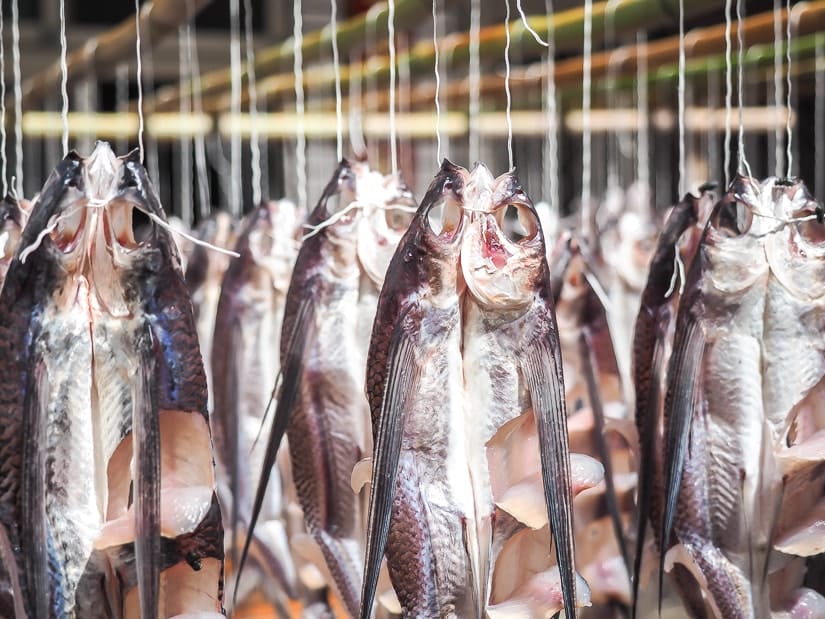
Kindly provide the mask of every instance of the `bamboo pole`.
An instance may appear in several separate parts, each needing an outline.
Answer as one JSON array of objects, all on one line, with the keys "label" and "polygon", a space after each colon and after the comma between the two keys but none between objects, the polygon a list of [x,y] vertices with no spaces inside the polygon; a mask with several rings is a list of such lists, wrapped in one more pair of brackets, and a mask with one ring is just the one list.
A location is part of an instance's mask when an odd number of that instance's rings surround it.
[{"label": "bamboo pole", "polygon": [[[649,72],[674,63],[678,60],[679,35],[655,41],[650,41],[644,47],[634,44],[592,55],[592,80],[598,81],[606,78],[609,67],[619,77],[635,74],[637,60],[642,50],[646,50],[647,65]],[[725,24],[695,29],[686,34],[686,46],[688,57],[704,57],[723,52],[725,44]],[[746,44],[753,45],[772,42],[774,37],[773,10],[746,18],[742,23]],[[802,14],[797,31],[800,36],[825,29],[825,0],[817,0],[800,6]],[[555,62],[555,84],[561,89],[581,83],[583,60],[580,56]],[[544,64],[538,63],[515,72],[511,77],[511,88],[512,92],[538,87],[545,70]],[[410,98],[411,105],[429,105],[434,100],[435,83],[429,82],[415,87]],[[441,96],[451,100],[461,100],[469,95],[469,82],[457,80],[441,87]],[[499,94],[503,87],[503,77],[499,75],[489,75],[482,78],[479,87],[482,95]],[[379,108],[385,108],[389,101],[384,91],[363,96],[372,96]],[[732,27],[732,35],[735,46],[738,24],[734,23]],[[784,9],[781,14],[783,30],[787,17],[787,13]]]},{"label": "bamboo pole", "polygon": [[[69,85],[85,76],[103,73],[122,61],[135,56],[136,34],[135,19],[132,15],[110,30],[86,42],[84,46],[67,55],[67,73]],[[212,0],[155,0],[143,6],[140,16],[140,30],[156,44],[182,24],[192,18]],[[54,92],[55,84],[61,80],[61,70],[59,60],[25,81],[23,85],[23,109],[29,108],[42,101],[45,96]]]},{"label": "bamboo pole", "polygon": [[[596,3],[593,8],[593,32],[595,37],[603,32],[606,18],[609,12],[617,34],[642,28],[651,29],[673,24],[678,13],[678,0],[615,0]],[[577,8],[555,13],[549,17],[543,15],[528,17],[529,24],[541,37],[546,38],[549,31],[553,29],[556,51],[575,50],[581,46],[584,18],[582,8]],[[348,84],[350,80],[373,81],[379,83],[388,79],[390,69],[388,56],[373,56],[367,61],[341,67],[342,86]],[[420,42],[397,58],[397,63],[408,66],[411,75],[430,74],[433,70],[435,50],[431,40]],[[478,53],[482,59],[503,58],[507,30],[503,23],[481,29]],[[440,55],[450,65],[466,64],[469,60],[469,34],[462,32],[443,37],[438,45]],[[537,58],[541,56],[545,48],[539,46],[518,18],[510,23],[511,54]],[[274,101],[292,94],[294,79],[292,71],[269,76],[258,81],[258,96]],[[305,75],[305,87],[322,89],[330,87],[334,80],[332,66],[321,66]],[[685,7],[688,18],[720,10],[718,0],[695,0]],[[204,100],[204,108],[215,113],[229,108],[229,96],[222,92]]]},{"label": "bamboo pole", "polygon": [[[388,30],[388,7],[381,3],[366,13],[341,22],[337,26],[338,53],[345,55],[363,45],[368,35],[374,34],[377,40],[386,38]],[[256,51],[255,73],[259,78],[290,66],[294,58],[292,36],[282,43]],[[194,93],[192,81],[160,89],[154,97],[145,99],[145,109],[159,111],[177,109],[181,96]],[[331,48],[331,27],[326,27],[303,35],[302,56],[305,63],[320,60]],[[432,9],[431,3],[426,0],[397,0],[395,6],[396,23],[415,23]],[[225,92],[231,87],[231,68],[223,68],[204,74],[201,78],[200,94],[205,97]],[[242,79],[246,79],[248,73],[245,63],[242,70]]]}]

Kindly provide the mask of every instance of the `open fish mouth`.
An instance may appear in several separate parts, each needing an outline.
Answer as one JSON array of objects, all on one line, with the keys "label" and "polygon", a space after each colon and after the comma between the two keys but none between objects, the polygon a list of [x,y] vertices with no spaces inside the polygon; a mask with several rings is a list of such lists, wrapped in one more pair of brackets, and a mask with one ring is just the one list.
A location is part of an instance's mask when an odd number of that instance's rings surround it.
[{"label": "open fish mouth", "polygon": [[[535,209],[511,175],[504,175],[486,187],[477,187],[475,193],[477,200],[469,215],[469,222],[464,237],[461,260],[463,276],[475,298],[484,304],[514,308],[529,303],[534,291],[534,284],[544,258],[544,246],[540,234],[540,224]],[[488,180],[482,175],[482,182]]]}]

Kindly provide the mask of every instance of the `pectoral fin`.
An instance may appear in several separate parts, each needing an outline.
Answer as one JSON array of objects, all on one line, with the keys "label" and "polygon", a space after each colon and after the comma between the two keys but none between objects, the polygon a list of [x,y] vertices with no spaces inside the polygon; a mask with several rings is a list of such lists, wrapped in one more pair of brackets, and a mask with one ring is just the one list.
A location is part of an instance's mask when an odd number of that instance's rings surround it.
[{"label": "pectoral fin", "polygon": [[661,529],[661,558],[659,569],[659,602],[661,607],[661,596],[664,556],[667,551],[675,517],[690,434],[691,425],[700,392],[699,382],[701,365],[705,344],[705,338],[700,326],[693,320],[688,319],[681,329],[678,329],[668,373],[663,445],[664,449],[665,475],[664,482],[665,502],[663,519]]},{"label": "pectoral fin", "polygon": [[415,357],[414,346],[400,327],[396,327],[390,345],[385,386],[375,444],[373,473],[370,494],[369,518],[360,619],[370,619],[382,561],[389,533],[392,504],[394,498],[396,478],[401,448],[404,415],[409,401],[417,390],[420,376],[420,368]]},{"label": "pectoral fin", "polygon": [[551,332],[527,350],[522,363],[522,369],[531,398],[538,430],[545,500],[551,528],[556,548],[560,583],[566,617],[576,618],[577,599],[575,586],[576,580],[573,528],[572,486],[563,375],[558,337],[555,331]]},{"label": "pectoral fin", "polygon": [[260,477],[248,527],[247,536],[238,566],[236,575],[235,592],[237,590],[244,564],[248,555],[254,532],[262,507],[272,470],[275,465],[278,450],[291,420],[298,397],[304,368],[306,344],[312,337],[314,318],[314,304],[312,300],[305,298],[299,304],[282,363],[281,392],[276,406],[271,430],[264,455]]},{"label": "pectoral fin", "polygon": [[137,346],[141,352],[134,382],[132,427],[134,461],[135,547],[135,555],[140,604],[140,611],[142,619],[150,619],[157,616],[160,596],[161,546],[160,525],[160,423],[155,375],[154,344],[151,332],[147,329]]}]

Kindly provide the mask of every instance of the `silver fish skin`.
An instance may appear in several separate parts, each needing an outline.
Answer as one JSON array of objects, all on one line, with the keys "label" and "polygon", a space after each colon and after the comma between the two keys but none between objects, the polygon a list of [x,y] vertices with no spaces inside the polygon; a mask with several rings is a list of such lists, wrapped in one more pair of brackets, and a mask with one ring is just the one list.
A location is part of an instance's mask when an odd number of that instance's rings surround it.
[{"label": "silver fish skin", "polygon": [[[203,359],[209,390],[209,402],[211,407],[214,401],[211,361],[212,357],[212,347],[217,309],[221,293],[221,284],[230,262],[230,256],[213,251],[201,245],[195,245],[191,254],[185,270],[185,281],[191,297],[197,327],[198,339]],[[216,246],[229,249],[234,246],[237,240],[236,222],[226,212],[216,212],[196,228],[196,238]]]},{"label": "silver fish skin", "polygon": [[[559,334],[555,316],[550,275],[543,235],[535,209],[512,172],[494,179],[484,164],[476,164],[463,199],[473,211],[462,240],[461,267],[467,290],[462,307],[463,333],[465,444],[475,508],[475,527],[468,546],[479,599],[475,615],[482,616],[490,603],[490,582],[497,553],[515,532],[502,513],[498,513],[491,489],[487,445],[507,423],[532,409],[538,430],[544,499],[557,552],[560,586],[567,616],[575,618],[577,605],[576,576],[572,518],[572,484]],[[527,234],[517,241],[506,236],[505,213],[508,208],[516,208],[519,222]]]},{"label": "silver fish skin", "polygon": [[[712,214],[688,279],[688,287],[680,304],[665,407],[665,497],[662,536],[666,549],[676,542],[681,546],[671,550],[685,567],[699,574],[712,615],[728,617],[766,617],[778,594],[769,587],[770,553],[780,511],[783,484],[788,482],[777,456],[785,450],[802,401],[810,397],[809,407],[822,407],[816,388],[823,374],[822,346],[812,346],[822,322],[816,286],[801,289],[798,284],[822,269],[814,204],[800,184],[770,179],[760,184],[746,177],[737,177]],[[806,212],[816,225],[810,228],[787,220]],[[812,483],[821,492],[821,479]]]},{"label": "silver fish skin", "polygon": [[[235,249],[241,256],[232,261],[223,278],[215,321],[212,357],[214,400],[212,418],[219,469],[223,474],[223,503],[227,506],[225,523],[232,534],[228,542],[234,566],[243,544],[241,531],[246,529],[250,519],[263,450],[255,447],[280,369],[278,342],[281,330],[286,295],[296,251],[294,240],[295,228],[294,208],[288,203],[266,202],[255,208],[245,219]],[[281,475],[276,470],[270,478],[267,501],[263,508],[255,542],[262,550],[254,556],[272,559],[259,567],[278,584],[281,594],[296,596],[296,573],[289,551],[286,528]],[[268,437],[264,432],[261,436],[261,447]]]},{"label": "silver fish skin", "polygon": [[14,255],[27,218],[25,213],[20,207],[17,200],[12,196],[6,196],[0,203],[0,290],[1,290],[10,264]]},{"label": "silver fish skin", "polygon": [[363,365],[358,365],[358,305],[362,274],[357,253],[357,229],[368,208],[369,197],[364,195],[364,186],[374,177],[365,164],[342,160],[305,225],[307,233],[298,253],[286,301],[280,342],[281,382],[249,527],[255,528],[280,443],[287,434],[292,476],[308,531],[322,552],[325,566],[350,614],[357,613],[364,531],[359,496],[352,491],[351,476],[356,463],[367,454],[368,409],[363,392]]},{"label": "silver fish skin", "polygon": [[[380,297],[371,339],[367,373],[367,388],[375,446],[371,489],[367,547],[360,615],[364,619],[370,618],[381,564],[385,551],[391,579],[405,617],[474,617],[477,606],[473,591],[471,566],[463,543],[474,513],[464,446],[464,414],[462,405],[461,318],[458,262],[464,218],[461,194],[468,179],[466,171],[445,160],[391,261]],[[440,223],[434,209],[444,210]]]},{"label": "silver fish skin", "polygon": [[[17,559],[27,592],[28,616],[61,617],[155,616],[202,610],[220,611],[222,555],[222,531],[215,496],[204,379],[191,313],[176,252],[168,233],[155,225],[137,241],[132,223],[133,208],[163,219],[163,211],[137,157],[117,159],[106,144],[101,142],[87,160],[71,153],[47,183],[34,209],[20,248],[10,271],[16,283],[3,291],[11,315],[26,309],[26,297],[19,284],[35,273],[46,273],[40,303],[25,313],[33,317],[24,332],[29,349],[16,357],[24,386],[19,509],[28,516],[18,523],[22,539]],[[12,413],[19,400],[0,402],[4,414]],[[178,585],[193,593],[169,597]],[[181,492],[187,504],[187,513],[179,510]],[[196,527],[209,534],[191,536]]]}]

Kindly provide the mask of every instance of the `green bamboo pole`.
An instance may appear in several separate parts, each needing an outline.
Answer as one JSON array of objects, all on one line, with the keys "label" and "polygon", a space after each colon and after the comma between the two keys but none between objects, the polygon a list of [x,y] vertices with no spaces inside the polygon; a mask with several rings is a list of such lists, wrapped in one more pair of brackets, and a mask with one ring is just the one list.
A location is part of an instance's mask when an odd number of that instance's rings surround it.
[{"label": "green bamboo pole", "polygon": [[[337,27],[338,52],[343,56],[363,45],[368,36],[374,34],[376,40],[386,39],[388,32],[388,9],[386,4],[381,4],[364,14],[340,22]],[[256,51],[255,72],[259,79],[276,71],[284,71],[294,61],[294,38],[290,37],[282,43]],[[145,99],[146,110],[167,111],[177,110],[181,96],[194,94],[193,82],[189,81],[160,89],[154,97]],[[305,64],[317,61],[330,52],[332,43],[331,29],[328,25],[323,28],[303,35],[302,53]],[[426,0],[396,0],[395,8],[396,24],[415,23],[432,10],[432,4]],[[205,97],[228,91],[231,85],[231,69],[227,67],[204,74],[201,78],[201,95]],[[242,71],[242,79],[246,80],[248,73],[245,62]]]},{"label": "green bamboo pole", "polygon": [[[597,37],[603,32],[608,11],[613,22],[615,34],[643,29],[652,29],[675,24],[678,13],[678,0],[620,0],[612,2],[596,2],[593,7],[593,34]],[[541,37],[546,38],[552,27],[556,51],[568,51],[580,48],[583,37],[584,11],[580,7],[556,13],[549,17],[543,15],[527,17],[529,24]],[[371,57],[367,62],[340,67],[343,86],[354,80],[388,81],[390,69],[388,56]],[[435,54],[435,49],[431,41],[426,40],[418,43],[407,52],[397,56],[397,65],[406,64],[412,76],[432,73]],[[511,55],[528,59],[540,57],[546,49],[537,44],[520,19],[510,22]],[[469,60],[469,34],[462,32],[443,37],[439,44],[439,54],[451,65],[466,64]],[[482,59],[503,58],[506,36],[505,24],[498,24],[481,29],[479,54]],[[258,96],[274,101],[292,93],[294,80],[291,71],[262,78],[258,86]],[[334,82],[332,67],[317,67],[305,74],[305,86],[309,88],[328,89]],[[687,18],[720,11],[719,0],[694,0],[685,9]],[[205,109],[216,112],[229,108],[229,97],[223,92],[203,101]],[[404,25],[400,19],[396,23]]]},{"label": "green bamboo pole", "polygon": [[[136,38],[135,17],[131,16],[101,35],[86,42],[81,48],[74,51],[67,57],[67,76],[69,84],[88,75],[99,75],[123,60],[134,58]],[[142,32],[156,44],[194,16],[212,0],[195,0],[189,4],[176,0],[155,0],[150,4],[143,5],[140,16],[140,27]],[[61,80],[61,69],[59,60],[25,81],[22,87],[23,92],[22,103],[23,109],[34,107],[35,103],[39,104],[47,94],[53,94],[56,85]]]}]

